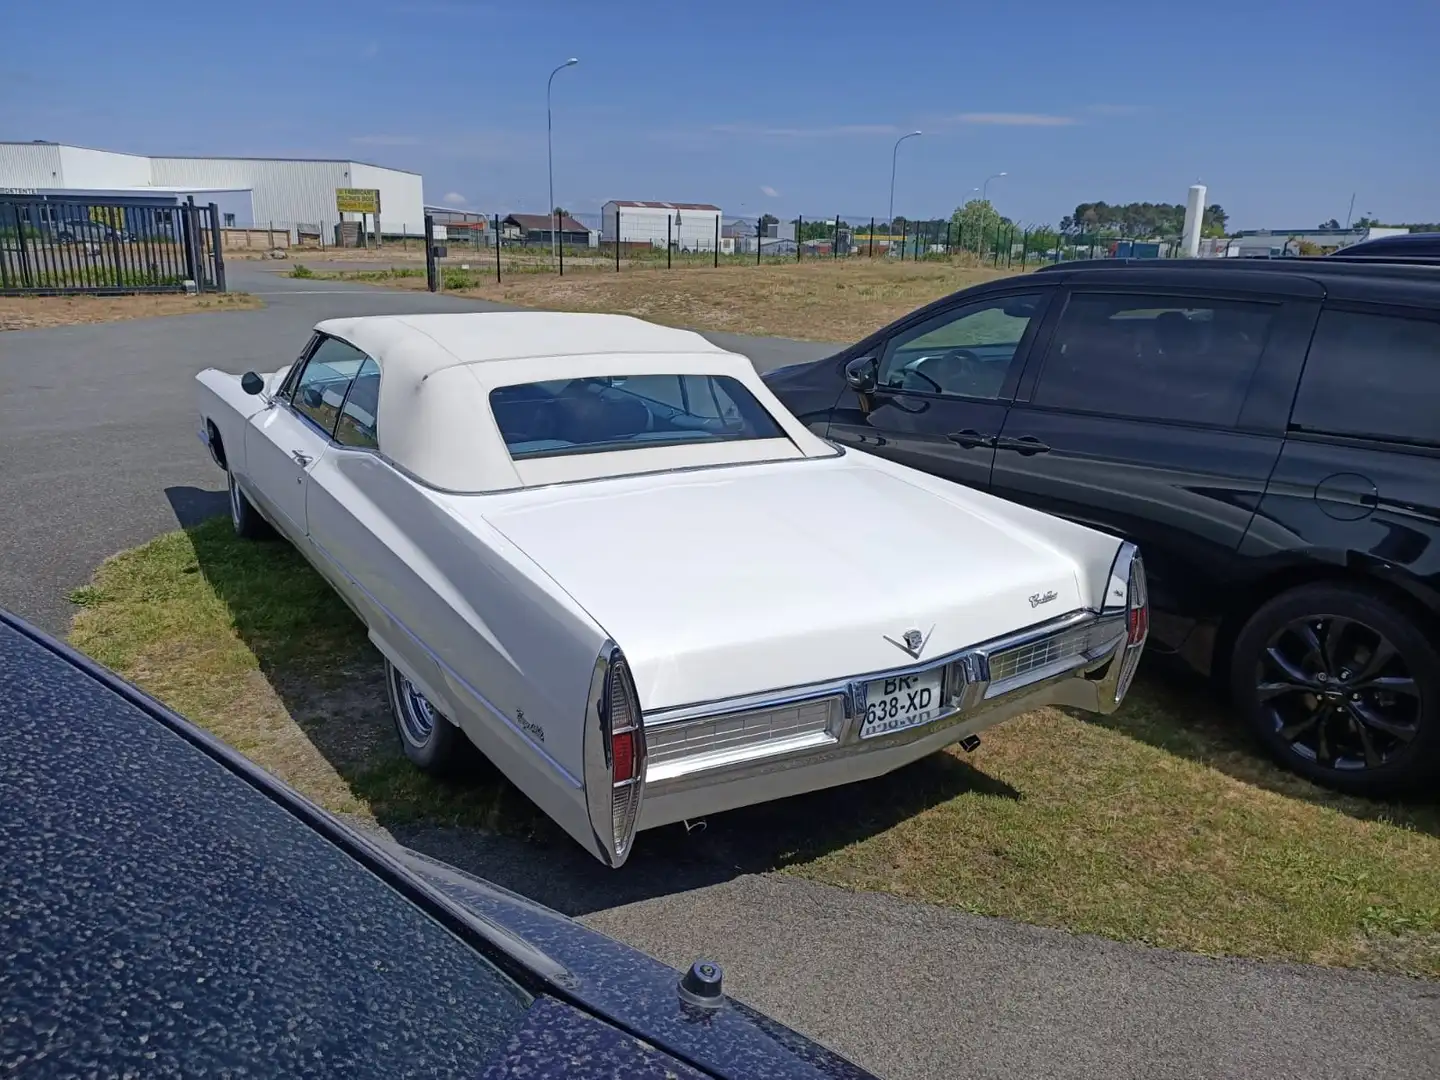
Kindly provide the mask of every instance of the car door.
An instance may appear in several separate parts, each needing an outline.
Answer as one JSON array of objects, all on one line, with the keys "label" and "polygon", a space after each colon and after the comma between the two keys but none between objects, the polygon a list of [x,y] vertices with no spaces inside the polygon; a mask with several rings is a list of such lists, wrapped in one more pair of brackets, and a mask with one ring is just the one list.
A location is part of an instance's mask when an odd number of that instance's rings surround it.
[{"label": "car door", "polygon": [[873,452],[901,463],[982,490],[990,485],[995,443],[1003,424],[1007,405],[1053,289],[1031,287],[965,301],[891,335],[875,351],[873,358],[873,391],[846,390],[832,412],[827,435],[837,443]]},{"label": "car door", "polygon": [[255,491],[250,493],[261,501],[272,520],[291,541],[304,548],[306,532],[306,488],[312,468],[328,448],[348,388],[365,355],[344,342],[322,335],[315,341],[293,375],[287,378],[269,407],[260,411],[248,421],[245,436],[245,466]]},{"label": "car door", "polygon": [[1283,414],[1246,407],[1266,379],[1256,377],[1262,366],[1298,370],[1315,305],[1256,295],[1202,296],[1161,288],[1080,287],[1070,292],[1038,363],[1038,380],[1028,370],[997,442],[992,491],[998,495],[1138,542],[1147,564],[1153,605],[1162,614],[1153,630],[1160,645],[1178,649],[1198,619],[1216,615],[1237,571],[1238,551],[1283,443]]}]

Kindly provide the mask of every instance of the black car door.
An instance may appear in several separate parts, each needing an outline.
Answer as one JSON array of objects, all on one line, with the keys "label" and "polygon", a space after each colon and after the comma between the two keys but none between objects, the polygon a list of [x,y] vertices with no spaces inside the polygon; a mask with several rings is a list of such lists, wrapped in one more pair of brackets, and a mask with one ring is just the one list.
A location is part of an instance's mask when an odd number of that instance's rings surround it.
[{"label": "black car door", "polygon": [[995,494],[1137,541],[1147,562],[1153,605],[1162,614],[1153,627],[1158,643],[1177,649],[1197,620],[1218,614],[1239,570],[1237,554],[1283,443],[1283,410],[1270,407],[1267,370],[1297,371],[1316,309],[1314,302],[1255,294],[1199,295],[1161,288],[1077,287],[1069,293],[1043,352],[1027,370],[998,441],[992,489]]},{"label": "black car door", "polygon": [[835,442],[879,454],[915,468],[981,489],[989,487],[996,442],[1026,354],[1054,288],[1034,286],[964,301],[886,337],[870,357],[875,385],[872,392],[846,390],[832,413],[827,434]]}]

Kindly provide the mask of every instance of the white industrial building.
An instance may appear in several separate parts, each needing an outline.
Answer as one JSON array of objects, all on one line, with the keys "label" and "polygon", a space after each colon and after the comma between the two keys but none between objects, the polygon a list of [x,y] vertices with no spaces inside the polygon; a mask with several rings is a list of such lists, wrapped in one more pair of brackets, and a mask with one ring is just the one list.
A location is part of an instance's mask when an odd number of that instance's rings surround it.
[{"label": "white industrial building", "polygon": [[83,199],[184,199],[191,194],[199,204],[215,203],[225,226],[294,230],[296,226],[319,227],[331,236],[340,217],[336,207],[336,188],[367,188],[380,190],[380,231],[384,234],[424,235],[423,182],[421,174],[352,161],[332,160],[144,156],[41,141],[0,143],[0,194]]},{"label": "white industrial building", "polygon": [[664,249],[668,238],[677,250],[714,251],[720,232],[722,210],[713,204],[613,200],[604,204],[601,215],[600,242],[614,242],[617,237],[617,212],[619,217],[618,236],[621,243],[649,244]]}]

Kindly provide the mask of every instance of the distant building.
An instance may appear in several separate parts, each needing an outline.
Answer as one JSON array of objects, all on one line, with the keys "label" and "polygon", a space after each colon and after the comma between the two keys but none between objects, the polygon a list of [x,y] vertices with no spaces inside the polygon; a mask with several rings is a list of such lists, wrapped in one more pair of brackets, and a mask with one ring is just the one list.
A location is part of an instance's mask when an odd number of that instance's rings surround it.
[{"label": "distant building", "polygon": [[602,242],[615,242],[618,216],[619,240],[623,243],[646,243],[664,249],[668,240],[677,250],[713,251],[721,228],[722,210],[713,204],[612,200],[602,207],[600,238]]},{"label": "distant building", "polygon": [[[552,244],[552,231],[555,227],[555,220],[551,214],[510,214],[501,220],[501,240],[506,243],[517,243],[529,246],[548,246]],[[558,218],[558,237],[561,244],[568,246],[589,246],[591,242],[591,232],[587,227],[567,214]]]},{"label": "distant building", "polygon": [[72,200],[89,204],[126,203],[158,207],[173,206],[193,195],[198,204],[216,203],[223,227],[293,229],[301,226],[331,235],[340,219],[336,206],[336,188],[371,188],[380,190],[380,230],[387,235],[424,235],[423,180],[421,174],[346,160],[144,156],[42,141],[29,142],[0,142],[0,196],[11,194],[52,201]]},{"label": "distant building", "polygon": [[1288,254],[1299,254],[1301,245],[1312,245],[1322,251],[1336,250],[1367,239],[1409,232],[1406,228],[1377,227],[1348,229],[1317,228],[1289,230],[1279,229],[1241,230],[1228,240],[1220,254],[1229,257],[1278,257]]}]

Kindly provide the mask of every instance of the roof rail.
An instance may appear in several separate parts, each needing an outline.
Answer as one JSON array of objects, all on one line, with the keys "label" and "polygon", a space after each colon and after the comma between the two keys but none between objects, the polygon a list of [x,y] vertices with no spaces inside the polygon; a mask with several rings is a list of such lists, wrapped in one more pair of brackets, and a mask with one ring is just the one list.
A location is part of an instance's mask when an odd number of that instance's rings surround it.
[{"label": "roof rail", "polygon": [[1356,256],[1341,258],[1332,255],[1323,257],[1290,256],[1263,258],[1186,258],[1164,259],[1108,258],[1079,260],[1041,265],[1035,272],[1080,271],[1145,267],[1156,269],[1262,272],[1314,275],[1340,275],[1408,278],[1429,281],[1440,281],[1440,260],[1429,258],[1388,258]]}]

